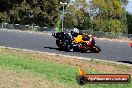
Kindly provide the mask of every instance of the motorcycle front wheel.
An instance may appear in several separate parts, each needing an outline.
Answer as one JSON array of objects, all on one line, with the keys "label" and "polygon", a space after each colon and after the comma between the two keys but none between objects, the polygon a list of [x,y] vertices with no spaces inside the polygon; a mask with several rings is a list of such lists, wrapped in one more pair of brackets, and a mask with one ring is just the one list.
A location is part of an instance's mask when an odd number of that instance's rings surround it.
[{"label": "motorcycle front wheel", "polygon": [[102,50],[101,49],[97,44],[96,46],[93,47],[95,48],[92,48],[91,52],[98,53]]}]

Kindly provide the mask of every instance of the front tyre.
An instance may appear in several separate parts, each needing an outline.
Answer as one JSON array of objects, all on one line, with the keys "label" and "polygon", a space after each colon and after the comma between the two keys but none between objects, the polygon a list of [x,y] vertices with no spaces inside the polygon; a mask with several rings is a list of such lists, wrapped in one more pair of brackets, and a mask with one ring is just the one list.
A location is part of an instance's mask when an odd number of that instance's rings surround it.
[{"label": "front tyre", "polygon": [[95,52],[98,53],[102,50],[101,49],[100,47],[96,45]]},{"label": "front tyre", "polygon": [[91,52],[98,53],[101,51],[101,48],[97,45],[95,46],[94,47],[91,51]]}]

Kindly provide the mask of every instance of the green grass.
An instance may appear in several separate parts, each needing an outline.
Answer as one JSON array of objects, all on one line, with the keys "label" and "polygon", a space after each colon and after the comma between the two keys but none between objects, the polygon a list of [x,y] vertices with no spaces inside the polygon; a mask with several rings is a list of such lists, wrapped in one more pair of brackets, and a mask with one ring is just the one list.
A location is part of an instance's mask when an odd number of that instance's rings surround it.
[{"label": "green grass", "polygon": [[126,69],[132,69],[132,67],[127,65],[121,64],[116,64],[109,62],[104,62],[93,60],[97,58],[94,58],[89,61],[94,64],[99,64],[106,65],[113,66],[117,68]]},{"label": "green grass", "polygon": [[[44,78],[45,79],[47,79],[51,81],[55,81],[70,87],[75,88],[80,88],[78,87],[85,88],[132,88],[132,83],[128,84],[88,84],[83,86],[79,86],[76,82],[76,74],[78,67],[79,66],[70,66],[62,64],[55,63],[47,61],[39,60],[32,59],[27,57],[28,58],[26,58],[22,56],[20,57],[12,55],[5,54],[1,54],[0,57],[0,67],[2,68],[6,68],[12,70],[24,71],[29,73],[38,75]],[[101,72],[94,71],[90,71],[88,67],[87,69],[87,73],[94,74],[99,73]]]}]

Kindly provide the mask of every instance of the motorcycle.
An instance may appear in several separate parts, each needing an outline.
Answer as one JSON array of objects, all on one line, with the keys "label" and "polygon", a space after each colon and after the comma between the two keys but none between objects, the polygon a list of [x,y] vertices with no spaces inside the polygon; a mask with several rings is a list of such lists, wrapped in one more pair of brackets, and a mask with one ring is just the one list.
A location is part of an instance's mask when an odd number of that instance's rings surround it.
[{"label": "motorcycle", "polygon": [[95,43],[95,39],[93,37],[92,40],[93,41],[89,42],[89,38],[88,35],[82,35],[81,34],[82,38],[83,41],[78,43],[74,43],[72,39],[69,35],[68,33],[63,32],[59,32],[57,33],[52,33],[52,36],[56,38],[56,45],[61,49],[67,51],[72,51],[70,52],[74,51],[85,52],[90,51],[95,53],[99,53],[101,50],[101,48]]},{"label": "motorcycle", "polygon": [[132,42],[130,42],[130,46],[132,49]]}]

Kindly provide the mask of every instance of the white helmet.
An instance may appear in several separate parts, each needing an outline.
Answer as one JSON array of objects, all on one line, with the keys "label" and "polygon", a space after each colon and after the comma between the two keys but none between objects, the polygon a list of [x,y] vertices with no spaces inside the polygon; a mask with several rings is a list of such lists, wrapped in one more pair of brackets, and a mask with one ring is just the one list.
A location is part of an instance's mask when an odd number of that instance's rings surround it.
[{"label": "white helmet", "polygon": [[78,33],[79,33],[79,29],[75,28],[74,27],[73,32]]}]

